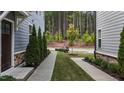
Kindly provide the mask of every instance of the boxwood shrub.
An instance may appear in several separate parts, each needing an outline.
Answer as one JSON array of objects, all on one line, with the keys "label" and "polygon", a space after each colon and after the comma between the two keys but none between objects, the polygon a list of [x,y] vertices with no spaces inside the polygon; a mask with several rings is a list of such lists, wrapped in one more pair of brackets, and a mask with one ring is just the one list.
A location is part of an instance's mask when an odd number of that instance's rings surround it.
[{"label": "boxwood shrub", "polygon": [[13,77],[8,75],[3,75],[5,76],[0,76],[0,81],[15,81],[17,80]]}]

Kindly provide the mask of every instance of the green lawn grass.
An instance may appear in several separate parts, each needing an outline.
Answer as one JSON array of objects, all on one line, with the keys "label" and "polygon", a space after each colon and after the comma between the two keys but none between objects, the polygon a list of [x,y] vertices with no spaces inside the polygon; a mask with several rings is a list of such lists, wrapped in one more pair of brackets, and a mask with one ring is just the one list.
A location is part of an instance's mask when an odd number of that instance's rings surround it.
[{"label": "green lawn grass", "polygon": [[71,60],[69,55],[65,53],[59,52],[58,52],[55,65],[52,77],[52,79],[50,80],[55,81],[89,81],[94,80],[84,71],[75,63]]}]

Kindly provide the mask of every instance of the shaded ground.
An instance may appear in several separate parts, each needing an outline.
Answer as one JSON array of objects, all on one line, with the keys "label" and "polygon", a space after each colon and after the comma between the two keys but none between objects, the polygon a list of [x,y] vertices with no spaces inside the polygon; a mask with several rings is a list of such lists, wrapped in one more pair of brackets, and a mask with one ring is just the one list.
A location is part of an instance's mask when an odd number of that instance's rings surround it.
[{"label": "shaded ground", "polygon": [[[59,48],[69,46],[67,47],[72,47],[70,46],[69,45],[67,40],[63,40],[62,42],[53,41],[48,43],[48,47]],[[95,45],[91,44],[87,46],[83,43],[80,44],[78,41],[74,44],[73,48],[94,48],[94,46]]]},{"label": "shaded ground", "polygon": [[93,80],[89,75],[76,64],[70,59],[69,55],[61,52],[58,52],[56,61],[52,77],[52,79],[50,80],[55,81],[88,81]]}]

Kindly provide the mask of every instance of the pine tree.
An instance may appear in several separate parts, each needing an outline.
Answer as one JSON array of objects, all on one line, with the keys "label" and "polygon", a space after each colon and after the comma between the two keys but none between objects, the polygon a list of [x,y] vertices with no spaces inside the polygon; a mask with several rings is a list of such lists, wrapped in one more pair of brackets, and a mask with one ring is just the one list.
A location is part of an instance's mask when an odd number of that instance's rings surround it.
[{"label": "pine tree", "polygon": [[44,59],[47,55],[47,41],[45,36],[45,32],[43,32],[43,51]]},{"label": "pine tree", "polygon": [[38,39],[39,45],[40,57],[41,59],[40,60],[44,59],[43,58],[43,52],[42,41],[43,43],[42,39],[41,28],[39,26],[38,35]]},{"label": "pine tree", "polygon": [[124,78],[124,26],[123,29],[120,35],[120,43],[118,53],[118,61],[120,65],[120,70],[119,70],[121,78]]},{"label": "pine tree", "polygon": [[120,40],[120,44],[118,54],[118,61],[120,65],[124,67],[124,26],[123,29],[120,35],[121,36]]},{"label": "pine tree", "polygon": [[38,41],[36,33],[35,25],[33,25],[33,28],[32,35],[30,35],[29,39],[29,43],[27,47],[25,56],[26,66],[32,66],[37,67],[35,66],[39,65],[40,59],[39,55],[40,56],[39,52]]}]

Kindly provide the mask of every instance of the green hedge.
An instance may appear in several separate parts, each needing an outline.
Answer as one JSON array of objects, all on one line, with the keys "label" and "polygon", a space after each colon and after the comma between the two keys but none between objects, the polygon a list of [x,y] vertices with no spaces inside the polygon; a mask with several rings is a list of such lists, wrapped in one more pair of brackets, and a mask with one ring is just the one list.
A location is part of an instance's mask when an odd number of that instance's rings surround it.
[{"label": "green hedge", "polygon": [[26,66],[31,67],[36,67],[43,61],[46,56],[47,58],[47,55],[51,52],[47,50],[47,42],[45,34],[45,32],[43,32],[43,39],[42,37],[41,30],[39,26],[38,34],[37,36],[37,31],[35,27],[35,25],[33,25],[33,29],[32,33],[29,38],[29,43],[26,49],[25,58]]}]

